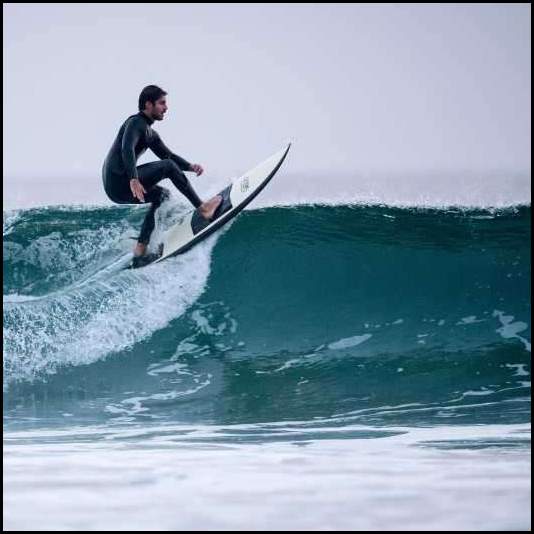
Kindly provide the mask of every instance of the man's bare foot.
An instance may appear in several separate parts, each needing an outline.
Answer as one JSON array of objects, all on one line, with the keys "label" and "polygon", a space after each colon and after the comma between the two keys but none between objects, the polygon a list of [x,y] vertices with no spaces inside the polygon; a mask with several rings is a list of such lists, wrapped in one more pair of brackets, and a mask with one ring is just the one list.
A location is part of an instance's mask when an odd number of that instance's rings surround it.
[{"label": "man's bare foot", "polygon": [[134,256],[142,256],[146,253],[147,247],[147,245],[146,244],[140,243],[138,242],[135,247],[134,250]]},{"label": "man's bare foot", "polygon": [[198,209],[202,217],[207,220],[211,220],[217,207],[221,204],[222,200],[222,195],[217,195],[210,200],[201,204]]}]

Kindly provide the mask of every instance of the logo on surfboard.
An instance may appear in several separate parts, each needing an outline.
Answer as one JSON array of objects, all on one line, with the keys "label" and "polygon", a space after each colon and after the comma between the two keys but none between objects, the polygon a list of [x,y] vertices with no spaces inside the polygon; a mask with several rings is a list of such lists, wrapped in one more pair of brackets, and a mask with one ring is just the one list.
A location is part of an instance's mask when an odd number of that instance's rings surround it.
[{"label": "logo on surfboard", "polygon": [[241,181],[240,188],[241,192],[244,193],[248,190],[250,186],[248,177],[246,177]]}]

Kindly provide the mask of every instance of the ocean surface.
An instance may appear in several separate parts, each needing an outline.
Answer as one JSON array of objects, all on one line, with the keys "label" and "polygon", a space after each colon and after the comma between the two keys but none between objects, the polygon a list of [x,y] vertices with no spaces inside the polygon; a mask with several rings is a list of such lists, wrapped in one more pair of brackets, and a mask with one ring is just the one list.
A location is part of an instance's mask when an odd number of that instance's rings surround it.
[{"label": "ocean surface", "polygon": [[[3,275],[4,529],[196,530],[209,529],[530,530],[531,410],[530,204],[462,206],[428,202],[401,204],[367,201],[253,204],[230,224],[185,254],[140,270],[123,270],[147,208],[132,206],[64,205],[4,210],[3,217]],[[160,211],[153,242],[187,207],[173,197]]]}]

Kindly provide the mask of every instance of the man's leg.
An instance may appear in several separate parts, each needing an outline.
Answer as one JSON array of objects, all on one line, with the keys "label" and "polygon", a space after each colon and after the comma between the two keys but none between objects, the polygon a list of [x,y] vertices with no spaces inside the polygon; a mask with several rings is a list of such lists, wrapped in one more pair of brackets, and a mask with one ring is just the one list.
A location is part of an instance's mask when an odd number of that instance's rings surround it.
[{"label": "man's leg", "polygon": [[178,190],[192,203],[195,208],[199,208],[200,213],[205,219],[210,220],[223,198],[219,194],[206,202],[202,202],[194,190],[187,178],[174,161],[168,159],[141,165],[137,167],[139,178],[141,182],[147,191],[163,179],[169,178]]},{"label": "man's leg", "polygon": [[[195,208],[199,208],[201,215],[208,220],[212,217],[216,209],[222,201],[222,197],[218,195],[208,201],[203,203],[195,192],[186,176],[172,160],[163,160],[159,161],[137,166],[139,180],[146,190],[145,198],[145,202],[151,203],[151,207],[144,220],[139,238],[134,251],[134,256],[141,256],[145,254],[150,238],[152,232],[155,226],[155,212],[162,202],[170,196],[168,190],[157,185],[158,182],[168,177],[180,192],[185,195]],[[133,202],[138,202],[135,198]]]},{"label": "man's leg", "polygon": [[145,202],[151,203],[150,208],[145,217],[134,253],[135,256],[141,256],[145,254],[150,238],[155,226],[155,213],[164,200],[168,199],[170,195],[168,190],[159,186],[153,186],[145,195]]}]

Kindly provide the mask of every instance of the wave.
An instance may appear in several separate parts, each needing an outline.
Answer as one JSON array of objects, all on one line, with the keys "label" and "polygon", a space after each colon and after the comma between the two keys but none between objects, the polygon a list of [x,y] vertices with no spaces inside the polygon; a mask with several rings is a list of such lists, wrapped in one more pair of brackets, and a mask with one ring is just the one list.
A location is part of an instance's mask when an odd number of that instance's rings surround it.
[{"label": "wave", "polygon": [[[525,419],[525,391],[530,388],[530,206],[516,206],[505,209],[438,209],[359,205],[268,207],[245,212],[229,227],[183,255],[142,270],[130,271],[122,268],[144,214],[144,207],[35,209],[19,211],[4,230],[4,381],[9,405],[20,396],[45,390],[47,399],[55,399],[67,411],[65,392],[78,388],[112,418],[194,415],[242,422],[253,414],[253,422],[275,420],[277,409],[286,418],[341,412],[369,421],[407,414],[437,417],[477,417],[496,409]],[[172,203],[158,216],[158,236],[183,207]],[[103,396],[102,383],[114,393]],[[225,410],[215,408],[224,399]]]}]

